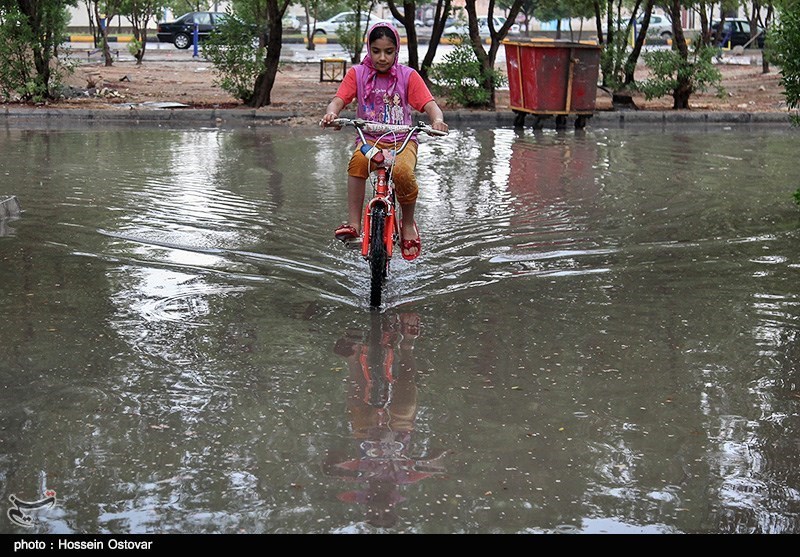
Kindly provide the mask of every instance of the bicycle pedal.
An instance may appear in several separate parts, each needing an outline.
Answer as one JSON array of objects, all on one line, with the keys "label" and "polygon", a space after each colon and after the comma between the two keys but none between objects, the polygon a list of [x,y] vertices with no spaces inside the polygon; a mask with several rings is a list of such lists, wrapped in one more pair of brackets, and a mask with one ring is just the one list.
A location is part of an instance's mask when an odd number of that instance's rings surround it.
[{"label": "bicycle pedal", "polygon": [[362,242],[361,238],[353,238],[342,241],[347,248],[354,249],[360,249],[362,244]]}]

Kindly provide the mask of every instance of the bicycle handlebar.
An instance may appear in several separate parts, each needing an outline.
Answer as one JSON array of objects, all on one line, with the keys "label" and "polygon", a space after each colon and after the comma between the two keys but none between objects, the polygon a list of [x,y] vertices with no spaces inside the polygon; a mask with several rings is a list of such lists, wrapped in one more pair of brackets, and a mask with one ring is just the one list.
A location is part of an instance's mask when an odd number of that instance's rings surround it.
[{"label": "bicycle handlebar", "polygon": [[431,126],[423,122],[419,122],[415,125],[399,125],[387,124],[360,119],[340,118],[336,118],[328,125],[340,127],[347,126],[352,126],[360,130],[370,133],[406,133],[420,131],[433,136],[447,136],[448,132],[437,130]]}]

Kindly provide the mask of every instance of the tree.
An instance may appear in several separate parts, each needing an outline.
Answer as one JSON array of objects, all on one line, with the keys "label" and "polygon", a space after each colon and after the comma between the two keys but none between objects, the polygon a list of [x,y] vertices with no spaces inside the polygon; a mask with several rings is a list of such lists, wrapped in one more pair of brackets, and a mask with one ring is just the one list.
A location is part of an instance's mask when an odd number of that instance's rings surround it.
[{"label": "tree", "polygon": [[109,67],[113,65],[113,59],[108,42],[109,24],[113,18],[119,15],[123,0],[94,0],[93,7],[94,16],[100,27],[101,43],[105,66]]},{"label": "tree", "polygon": [[578,17],[582,19],[592,17],[594,6],[593,0],[540,0],[533,12],[540,21],[547,21],[556,20],[556,39],[561,39],[561,21],[566,18],[570,20],[570,39],[574,41],[572,26],[572,17]]},{"label": "tree", "polygon": [[[523,0],[520,11],[524,18],[524,32],[526,36],[530,34],[530,23],[534,18],[534,14],[539,5],[538,0]],[[507,7],[508,0],[504,0],[501,4]]]},{"label": "tree", "polygon": [[[787,105],[790,109],[798,109],[800,105],[800,0],[784,0],[783,4],[779,6],[780,14],[779,22],[774,29],[774,34],[770,36],[770,46],[775,62],[780,68],[781,77],[780,82],[784,88]],[[795,123],[800,123],[795,113]]]},{"label": "tree", "polygon": [[322,0],[302,0],[301,4],[302,4],[306,18],[305,26],[306,44],[306,48],[309,50],[315,50],[314,33],[314,27],[312,20],[316,22],[318,18],[320,5]]},{"label": "tree", "polygon": [[58,63],[58,48],[66,39],[66,31],[69,18],[67,6],[75,6],[75,0],[0,0],[0,92],[4,98],[18,97],[22,100],[39,101],[56,98],[62,77],[71,68]]},{"label": "tree", "polygon": [[156,15],[164,6],[164,0],[123,0],[119,12],[130,20],[133,30],[134,40],[129,47],[136,60],[136,64],[140,65],[144,57],[147,44],[147,26],[150,20],[155,20]]},{"label": "tree", "polygon": [[279,66],[282,43],[282,18],[291,0],[233,0],[229,18],[212,37],[206,40],[203,46],[204,55],[211,61],[220,75],[220,85],[227,91],[244,101],[247,106],[258,108],[271,104],[271,92],[274,85]]},{"label": "tree", "polygon": [[213,0],[166,0],[164,7],[169,8],[176,17],[188,12],[203,11],[207,11],[218,4],[218,2]]},{"label": "tree", "polygon": [[496,29],[493,24],[495,0],[489,0],[487,15],[490,41],[488,52],[484,50],[479,31],[476,0],[466,0],[466,9],[468,16],[468,23],[469,41],[482,69],[478,80],[482,87],[489,93],[488,97],[487,106],[491,108],[495,108],[495,85],[496,81],[494,75],[497,53],[503,40],[507,35],[509,30],[520,10],[523,0],[514,0],[508,13],[507,19],[500,29]]},{"label": "tree", "polygon": [[437,48],[441,40],[446,25],[447,19],[452,14],[452,5],[451,0],[437,0],[436,6],[434,12],[433,24],[431,28],[431,35],[428,48],[420,66],[418,69],[422,78],[429,82],[429,73],[432,67],[436,54]]},{"label": "tree", "polygon": [[400,11],[395,0],[387,0],[387,4],[393,17],[402,25],[406,32],[408,59],[408,65],[413,68],[419,70],[418,41],[415,24],[416,4],[415,0],[403,0],[403,10]]},{"label": "tree", "polygon": [[[368,29],[362,27],[362,14],[372,14],[375,4],[375,0],[348,0],[348,6],[355,14],[353,22],[345,24],[337,31],[338,43],[349,53],[352,64],[358,64],[361,60],[361,54],[364,48],[364,43]],[[372,24],[371,17],[368,25]]]}]

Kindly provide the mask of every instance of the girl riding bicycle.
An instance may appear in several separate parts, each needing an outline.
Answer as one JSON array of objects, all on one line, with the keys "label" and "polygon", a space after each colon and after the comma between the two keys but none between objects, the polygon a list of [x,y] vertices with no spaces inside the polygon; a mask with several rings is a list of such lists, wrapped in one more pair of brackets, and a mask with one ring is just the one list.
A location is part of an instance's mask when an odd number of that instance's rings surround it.
[{"label": "girl riding bicycle", "polygon": [[[368,35],[368,53],[360,64],[349,69],[321,121],[322,126],[330,125],[339,115],[340,111],[356,98],[358,118],[381,123],[411,125],[413,109],[426,114],[435,130],[446,132],[448,128],[441,110],[419,73],[411,67],[399,63],[398,57],[400,41],[399,33],[389,22],[379,21],[370,28]],[[421,240],[414,216],[418,187],[414,171],[417,160],[417,143],[415,138],[397,157],[393,172],[396,194],[402,212],[401,231],[401,251],[403,258],[410,261],[416,259],[421,251]],[[368,159],[359,149],[360,143],[356,147],[348,166],[348,221],[335,230],[335,238],[347,242],[359,237],[366,180],[369,174]],[[380,141],[376,147],[390,149],[405,138],[400,134],[394,134],[389,141]],[[377,136],[367,137],[375,141]]]}]

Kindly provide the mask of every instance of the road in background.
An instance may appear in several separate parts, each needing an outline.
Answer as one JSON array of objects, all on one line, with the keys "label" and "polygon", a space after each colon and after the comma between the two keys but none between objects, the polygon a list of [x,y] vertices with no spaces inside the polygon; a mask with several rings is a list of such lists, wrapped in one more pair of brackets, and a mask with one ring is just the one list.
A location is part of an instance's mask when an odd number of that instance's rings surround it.
[{"label": "road in background", "polygon": [[[307,50],[305,43],[283,43],[281,51],[281,61],[288,63],[318,63],[321,58],[343,58],[349,61],[351,57],[339,43],[316,44],[314,50]],[[196,57],[193,48],[182,50],[177,48],[170,43],[148,42],[144,60],[159,61],[186,61],[194,59],[205,60],[202,53],[202,47],[198,48]],[[102,62],[102,51],[93,47],[92,43],[80,42],[64,43],[63,47],[69,49],[71,57],[81,62]],[[136,60],[128,49],[128,42],[109,43],[115,60],[130,61]],[[440,63],[448,52],[452,51],[454,46],[446,44],[439,44],[434,63]],[[404,44],[400,51],[400,61],[404,63],[408,61],[408,51]],[[505,50],[501,48],[498,52],[497,64],[505,64]],[[419,46],[419,56],[423,57],[427,49],[427,44]]]}]

